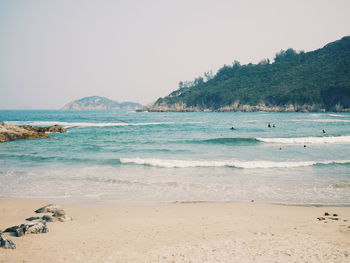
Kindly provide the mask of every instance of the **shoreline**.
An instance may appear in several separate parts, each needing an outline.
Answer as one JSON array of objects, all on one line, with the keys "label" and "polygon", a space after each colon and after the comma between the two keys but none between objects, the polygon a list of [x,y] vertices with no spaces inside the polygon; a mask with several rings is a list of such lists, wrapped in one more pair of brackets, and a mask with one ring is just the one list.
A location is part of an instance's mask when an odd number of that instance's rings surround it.
[{"label": "shoreline", "polygon": [[129,202],[124,202],[126,201],[116,203],[114,202],[109,203],[105,201],[94,202],[88,201],[66,202],[62,200],[56,199],[41,199],[19,198],[9,198],[4,199],[0,198],[0,203],[3,201],[30,201],[37,202],[55,203],[59,204],[63,206],[119,206],[121,207],[126,206],[135,207],[162,206],[166,206],[186,204],[242,204],[240,205],[249,204],[267,205],[276,206],[280,206],[303,207],[311,207],[320,208],[324,207],[345,208],[350,208],[350,204],[337,204],[329,203],[331,204],[313,203],[292,203],[270,202],[260,202],[255,200],[249,201],[205,201],[197,200],[183,201],[155,202],[141,202],[137,201]]},{"label": "shoreline", "polygon": [[[33,234],[20,237],[8,236],[18,247],[13,250],[0,248],[0,262],[46,262],[54,259],[58,262],[125,262],[273,262],[335,262],[348,262],[350,255],[350,207],[316,207],[253,203],[216,203],[206,202],[192,203],[181,203],[146,205],[81,204],[77,205],[61,205],[73,221],[48,223],[49,232],[44,234]],[[0,200],[0,229],[25,222],[25,218],[36,215],[33,211],[49,203],[45,201],[33,200]],[[325,212],[338,215],[337,221],[324,216]],[[317,217],[325,217],[325,220],[318,220]]]},{"label": "shoreline", "polygon": [[292,113],[325,113],[329,112],[340,113],[350,113],[350,108],[341,108],[335,109],[335,108],[331,111],[319,105],[312,105],[308,104],[302,105],[291,105],[277,106],[279,105],[268,106],[264,104],[260,104],[252,105],[235,103],[231,105],[223,106],[219,108],[204,108],[197,106],[187,107],[185,103],[175,103],[177,104],[166,105],[159,105],[145,106],[136,110],[136,112],[268,112],[285,113],[283,112]]},{"label": "shoreline", "polygon": [[237,201],[239,202],[233,201],[173,201],[175,202],[165,203],[170,205],[173,204],[199,204],[203,203],[214,204],[249,204],[254,203],[264,205],[288,206],[299,207],[350,207],[350,204],[316,204],[318,203],[308,204],[288,203],[279,203],[267,202],[245,201],[247,202],[241,201]]}]

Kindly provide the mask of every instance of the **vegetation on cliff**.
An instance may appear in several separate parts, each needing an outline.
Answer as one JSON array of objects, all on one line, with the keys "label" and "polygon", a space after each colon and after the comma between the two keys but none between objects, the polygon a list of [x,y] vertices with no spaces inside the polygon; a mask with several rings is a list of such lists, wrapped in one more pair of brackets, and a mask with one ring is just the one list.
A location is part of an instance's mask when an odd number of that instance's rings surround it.
[{"label": "vegetation on cliff", "polygon": [[179,82],[179,89],[173,92],[166,97],[158,99],[153,106],[146,109],[153,111],[325,111],[350,111],[350,35],[337,41],[328,44],[322,48],[311,52],[296,51],[292,49],[282,50],[276,54],[273,64],[267,58],[256,64],[241,65],[237,60],[231,65],[225,65],[214,74],[210,71],[192,81]]}]

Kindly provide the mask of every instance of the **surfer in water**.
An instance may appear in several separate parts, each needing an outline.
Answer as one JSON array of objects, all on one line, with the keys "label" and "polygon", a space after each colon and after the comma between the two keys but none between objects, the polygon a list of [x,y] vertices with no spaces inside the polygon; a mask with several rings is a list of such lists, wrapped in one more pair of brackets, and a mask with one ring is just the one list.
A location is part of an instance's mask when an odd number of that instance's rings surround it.
[{"label": "surfer in water", "polygon": [[229,128],[232,130],[237,130],[233,127]]},{"label": "surfer in water", "polygon": [[326,133],[327,132],[323,129],[322,131],[324,135]]},{"label": "surfer in water", "polygon": [[270,122],[268,125],[268,128],[271,128]]}]

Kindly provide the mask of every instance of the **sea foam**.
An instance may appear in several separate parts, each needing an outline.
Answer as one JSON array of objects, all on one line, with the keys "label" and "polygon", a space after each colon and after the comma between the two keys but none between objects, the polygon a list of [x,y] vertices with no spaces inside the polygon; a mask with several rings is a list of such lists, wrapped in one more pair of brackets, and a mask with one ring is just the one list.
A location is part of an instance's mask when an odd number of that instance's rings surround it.
[{"label": "sea foam", "polygon": [[349,117],[349,115],[345,115],[333,114],[328,114],[329,116],[338,117]]},{"label": "sea foam", "polygon": [[124,164],[130,164],[147,165],[156,167],[171,168],[180,168],[203,167],[231,167],[248,169],[261,168],[284,168],[301,167],[318,165],[339,164],[350,164],[350,160],[335,160],[315,161],[285,162],[263,161],[243,161],[233,160],[219,161],[197,160],[180,160],[158,159],[127,158],[121,158],[120,162]]},{"label": "sea foam", "polygon": [[326,136],[322,137],[304,137],[284,138],[255,138],[258,140],[267,143],[272,143],[293,144],[314,144],[335,143],[350,143],[350,136]]},{"label": "sea foam", "polygon": [[329,122],[350,122],[350,120],[338,119],[320,119],[316,120],[304,120],[302,121],[315,122],[326,122],[324,123]]}]

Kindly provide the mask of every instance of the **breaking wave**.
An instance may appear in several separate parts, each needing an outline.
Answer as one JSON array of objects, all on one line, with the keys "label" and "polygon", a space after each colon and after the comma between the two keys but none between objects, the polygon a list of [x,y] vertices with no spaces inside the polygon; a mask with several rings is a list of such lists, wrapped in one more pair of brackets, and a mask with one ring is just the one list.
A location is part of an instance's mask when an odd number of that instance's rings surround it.
[{"label": "breaking wave", "polygon": [[185,143],[200,144],[211,144],[230,145],[251,145],[259,143],[259,142],[257,139],[253,138],[214,138],[212,139],[196,140],[192,140],[184,141]]},{"label": "breaking wave", "polygon": [[244,146],[253,145],[261,143],[271,143],[294,144],[314,144],[337,143],[350,143],[350,136],[325,136],[323,137],[302,137],[280,138],[218,138],[198,140],[191,140],[183,141],[184,143],[197,144],[216,144],[221,145],[240,146]]},{"label": "breaking wave", "polygon": [[345,115],[335,114],[328,114],[329,116],[338,117],[349,117],[349,115]]},{"label": "breaking wave", "polygon": [[350,122],[350,120],[338,119],[321,119],[317,120],[304,120],[302,121],[315,122],[326,122],[324,123],[331,122],[348,122],[346,123]]},{"label": "breaking wave", "polygon": [[293,144],[313,144],[334,143],[350,143],[350,136],[327,136],[323,137],[305,137],[285,138],[257,138],[259,141],[267,143],[272,143]]},{"label": "breaking wave", "polygon": [[228,167],[249,169],[260,168],[286,168],[301,167],[310,166],[327,165],[350,164],[350,160],[337,160],[315,161],[293,162],[285,162],[263,161],[217,161],[195,160],[178,160],[156,159],[127,158],[121,158],[120,161],[123,164],[130,164],[145,165],[157,167],[170,168],[180,168],[203,167]]}]

